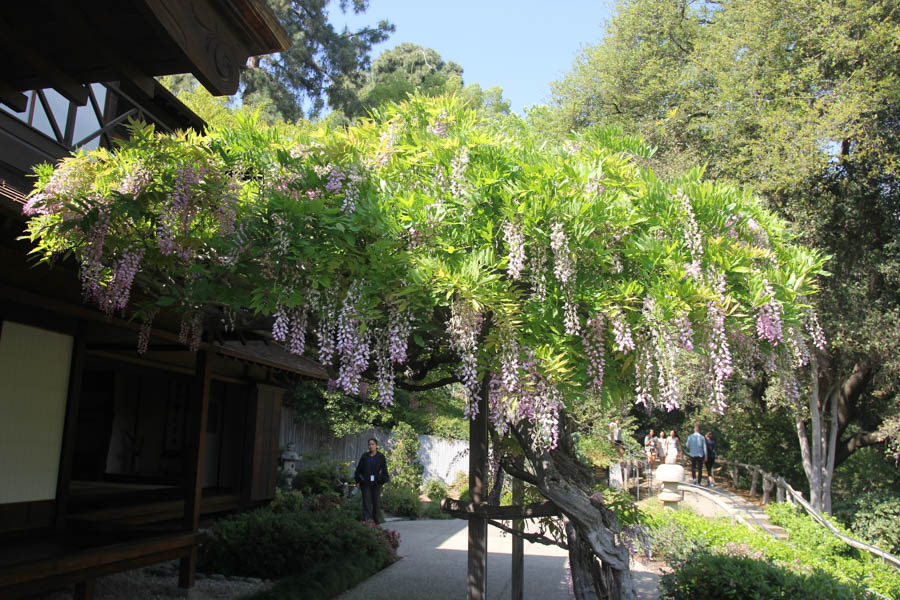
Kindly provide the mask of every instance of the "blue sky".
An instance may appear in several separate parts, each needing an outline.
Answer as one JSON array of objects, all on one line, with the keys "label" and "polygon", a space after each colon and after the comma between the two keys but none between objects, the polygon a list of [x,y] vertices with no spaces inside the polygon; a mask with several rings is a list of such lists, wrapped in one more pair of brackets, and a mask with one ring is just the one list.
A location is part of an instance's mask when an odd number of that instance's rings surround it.
[{"label": "blue sky", "polygon": [[514,112],[520,112],[525,107],[546,102],[549,98],[551,82],[560,78],[568,71],[581,47],[601,41],[611,7],[606,0],[558,0],[554,2],[527,0],[512,2],[504,0],[458,0],[454,2],[438,2],[403,0],[370,0],[369,10],[361,15],[333,15],[333,22],[339,27],[345,24],[352,29],[386,19],[396,26],[396,31],[388,40],[373,49],[372,57],[403,42],[415,43],[436,50],[444,60],[453,61],[464,67],[464,83],[479,83],[484,89],[497,85],[503,88],[505,98],[510,100]]}]

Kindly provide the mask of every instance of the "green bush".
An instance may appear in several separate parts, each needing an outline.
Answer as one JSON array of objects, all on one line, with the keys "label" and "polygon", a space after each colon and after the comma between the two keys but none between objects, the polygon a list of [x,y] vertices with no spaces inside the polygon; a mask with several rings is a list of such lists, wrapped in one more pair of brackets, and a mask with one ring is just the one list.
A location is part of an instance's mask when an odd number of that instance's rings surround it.
[{"label": "green bush", "polygon": [[410,489],[418,491],[422,485],[424,467],[417,459],[420,442],[414,429],[406,423],[398,422],[393,429],[390,443],[386,453],[387,464],[392,484],[397,487]]},{"label": "green bush", "polygon": [[439,479],[430,479],[424,483],[424,491],[431,502],[439,505],[442,500],[446,498],[449,490],[449,486]]},{"label": "green bush", "polygon": [[410,488],[392,484],[388,484],[383,488],[382,497],[382,502],[384,510],[394,515],[407,517],[412,519],[419,517],[421,510],[421,503],[418,492]]},{"label": "green bush", "polygon": [[320,565],[338,562],[352,562],[366,556],[378,570],[397,560],[395,534],[371,524],[362,523],[350,517],[343,511],[334,507],[320,509],[314,505],[308,505],[302,510],[285,510],[292,499],[281,503],[277,510],[265,508],[228,517],[218,521],[200,547],[200,570],[228,575],[249,576],[273,579],[304,573]]},{"label": "green bush", "polygon": [[790,537],[787,542],[779,540],[761,531],[737,524],[732,524],[726,519],[707,519],[688,510],[667,511],[655,510],[648,513],[648,525],[651,530],[652,545],[656,552],[664,555],[671,561],[679,561],[696,550],[724,553],[729,552],[746,557],[760,558],[805,572],[813,570],[825,572],[845,583],[861,585],[892,598],[900,598],[900,573],[865,553],[860,553],[839,542],[824,530],[788,504],[780,503],[767,508],[773,520],[785,528]]},{"label": "green bush", "polygon": [[295,475],[292,481],[292,488],[308,496],[324,494],[340,494],[346,484],[352,481],[349,463],[334,459],[328,458],[320,453],[306,457],[314,464],[304,468]]},{"label": "green bush", "polygon": [[900,553],[900,497],[894,494],[882,492],[866,492],[849,501],[836,505],[835,510],[835,516],[846,526],[851,530],[853,536],[875,545],[884,550],[896,555]]},{"label": "green bush", "polygon": [[696,550],[673,564],[673,572],[662,576],[659,585],[662,600],[711,600],[731,598],[751,598],[755,600],[798,599],[862,600],[866,598],[865,590],[857,585],[840,581],[832,575],[818,570],[808,573],[798,572],[788,567],[746,557]]}]

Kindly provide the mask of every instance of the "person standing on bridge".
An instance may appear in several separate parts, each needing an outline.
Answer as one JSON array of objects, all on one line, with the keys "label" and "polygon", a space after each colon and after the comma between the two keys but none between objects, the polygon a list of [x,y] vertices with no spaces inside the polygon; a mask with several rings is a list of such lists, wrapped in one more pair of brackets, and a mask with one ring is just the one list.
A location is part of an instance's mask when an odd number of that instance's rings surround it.
[{"label": "person standing on bridge", "polygon": [[690,457],[691,463],[691,467],[692,481],[697,485],[701,485],[702,474],[704,462],[707,456],[706,444],[706,440],[700,432],[700,425],[694,425],[694,432],[687,438],[687,451]]},{"label": "person standing on bridge", "polygon": [[362,496],[364,521],[381,522],[381,493],[383,484],[389,481],[389,477],[385,456],[378,449],[376,438],[369,438],[368,443],[368,451],[361,456],[356,469],[354,477],[360,488]]}]

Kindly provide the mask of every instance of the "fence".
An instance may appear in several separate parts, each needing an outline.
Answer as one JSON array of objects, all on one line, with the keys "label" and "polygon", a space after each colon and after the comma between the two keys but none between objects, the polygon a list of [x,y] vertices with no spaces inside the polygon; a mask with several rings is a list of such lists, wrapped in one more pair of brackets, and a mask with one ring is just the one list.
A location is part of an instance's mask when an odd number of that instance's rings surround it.
[{"label": "fence", "polygon": [[[375,428],[339,438],[334,436],[328,428],[304,421],[298,421],[296,410],[289,408],[283,408],[280,441],[281,447],[290,447],[300,455],[323,451],[333,458],[354,463],[366,451],[368,438],[375,437],[381,446],[386,446],[390,439],[390,431]],[[449,440],[432,436],[419,435],[420,446],[417,458],[424,467],[424,479],[439,479],[451,484],[458,471],[468,472],[468,450],[469,446],[467,441]]]}]

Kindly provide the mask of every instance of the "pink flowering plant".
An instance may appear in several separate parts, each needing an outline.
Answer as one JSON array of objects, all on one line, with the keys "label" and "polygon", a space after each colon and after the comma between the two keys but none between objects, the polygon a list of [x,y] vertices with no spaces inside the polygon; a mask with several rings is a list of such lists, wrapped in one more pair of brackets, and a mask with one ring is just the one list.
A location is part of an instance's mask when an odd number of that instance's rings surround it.
[{"label": "pink flowering plant", "polygon": [[[161,309],[183,314],[185,342],[197,348],[202,336],[264,325],[290,351],[319,361],[331,373],[332,385],[351,395],[373,394],[389,405],[397,386],[413,391],[457,384],[474,417],[483,398],[492,424],[532,462],[535,482],[595,545],[602,542],[588,531],[605,523],[586,523],[575,508],[579,487],[549,486],[553,465],[575,460],[570,432],[589,425],[570,421],[583,405],[612,403],[624,397],[673,410],[687,400],[677,367],[683,354],[692,352],[708,375],[703,399],[719,411],[726,408],[725,388],[737,350],[792,367],[791,353],[805,336],[819,344],[809,304],[826,257],[792,242],[791,230],[746,191],[704,180],[700,168],[665,182],[636,162],[653,151],[638,140],[601,127],[582,133],[563,148],[550,147],[521,121],[481,122],[455,98],[417,98],[381,109],[372,119],[340,131],[310,125],[267,129],[250,117],[201,135],[160,135],[140,124],[119,148],[82,154],[38,170],[37,185],[26,206],[35,254],[44,261],[71,252],[80,263],[85,299],[107,312],[149,322]],[[607,560],[622,548],[605,549]]]}]

